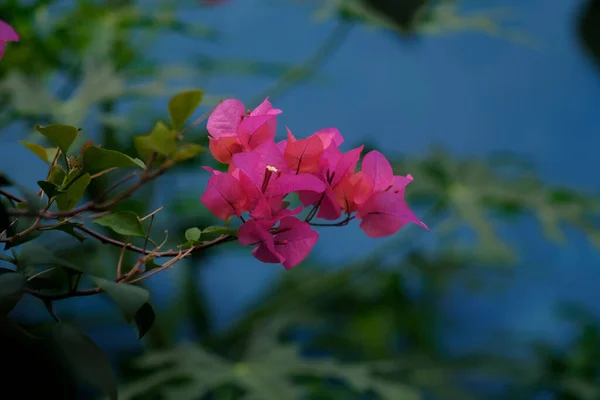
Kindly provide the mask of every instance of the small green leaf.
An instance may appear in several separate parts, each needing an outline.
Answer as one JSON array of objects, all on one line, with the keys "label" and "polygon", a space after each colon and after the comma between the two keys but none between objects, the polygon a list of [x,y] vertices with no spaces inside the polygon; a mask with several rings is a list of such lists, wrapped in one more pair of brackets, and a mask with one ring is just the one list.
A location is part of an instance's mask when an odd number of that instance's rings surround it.
[{"label": "small green leaf", "polygon": [[168,157],[175,152],[177,147],[176,132],[171,131],[167,125],[160,121],[156,123],[156,124],[150,134],[142,136],[138,136],[134,138],[134,144],[138,153],[143,160],[148,160],[152,153],[154,152],[160,155]]},{"label": "small green leaf", "polygon": [[50,228],[42,229],[45,230],[49,231],[56,230],[61,231],[70,235],[77,239],[79,242],[83,242],[87,238],[85,236],[80,233],[76,230],[77,224],[69,222],[67,223],[63,223],[59,225]]},{"label": "small green leaf", "polygon": [[237,236],[237,229],[227,228],[219,226],[211,226],[202,230],[203,235],[204,234],[209,234],[224,235],[222,234],[234,236],[238,237]]},{"label": "small green leaf", "polygon": [[93,173],[113,168],[145,168],[145,164],[141,160],[132,158],[120,152],[112,150],[108,150],[95,146],[90,146],[83,152],[83,170],[87,172]]},{"label": "small green leaf", "polygon": [[39,125],[35,125],[35,129],[47,138],[53,144],[60,148],[64,155],[67,155],[69,149],[72,144],[75,140],[78,134],[78,131],[76,127],[66,125],[50,125],[46,127],[43,127]]},{"label": "small green leaf", "polygon": [[83,196],[91,180],[89,173],[85,173],[72,183],[69,186],[64,193],[57,195],[56,200],[57,206],[60,211],[68,211],[74,208],[79,202]]},{"label": "small green leaf", "polygon": [[150,295],[147,290],[140,287],[124,283],[120,283],[100,278],[92,277],[93,281],[117,304],[128,322],[135,320],[139,333],[139,338],[143,337],[154,322],[154,313],[151,306],[148,303]]},{"label": "small green leaf", "polygon": [[208,150],[201,145],[190,143],[183,143],[177,150],[173,156],[173,160],[178,161],[182,161],[187,160],[193,158],[199,154]]},{"label": "small green leaf", "polygon": [[127,236],[134,236],[145,237],[144,229],[140,220],[134,213],[126,211],[121,211],[98,218],[92,221],[93,222],[99,225],[109,228],[115,232]]},{"label": "small green leaf", "polygon": [[186,240],[193,242],[195,241],[199,241],[200,237],[201,237],[202,231],[198,228],[194,227],[194,228],[187,229],[185,233]]},{"label": "small green leaf", "polygon": [[38,144],[21,141],[18,142],[22,144],[27,148],[33,153],[45,162],[49,162],[48,155],[46,150],[47,149],[42,146]]},{"label": "small green leaf", "polygon": [[74,328],[63,323],[59,323],[54,326],[52,333],[53,338],[70,368],[79,378],[96,387],[109,396],[111,400],[117,400],[118,396],[117,381],[109,360],[100,348],[86,335]]},{"label": "small green leaf", "polygon": [[158,264],[154,261],[154,258],[150,258],[145,264],[145,270],[148,271],[162,267],[162,265]]},{"label": "small green leaf", "polygon": [[11,270],[0,268],[0,315],[7,315],[16,305],[20,300],[26,288],[26,277],[21,274]]},{"label": "small green leaf", "polygon": [[62,193],[63,193],[57,185],[53,183],[46,181],[38,181],[38,186],[45,192],[49,199],[50,199]]},{"label": "small green leaf", "polygon": [[155,313],[152,307],[149,303],[144,303],[135,315],[134,318],[136,325],[138,329],[138,339],[142,339],[154,324],[156,318]]},{"label": "small green leaf", "polygon": [[179,130],[200,104],[203,97],[203,91],[199,90],[191,90],[182,92],[172,97],[168,104],[169,113],[174,130]]},{"label": "small green leaf", "polygon": [[65,170],[59,165],[54,165],[50,170],[49,175],[47,181],[54,184],[58,186],[62,186],[64,179],[65,181],[66,174]]}]

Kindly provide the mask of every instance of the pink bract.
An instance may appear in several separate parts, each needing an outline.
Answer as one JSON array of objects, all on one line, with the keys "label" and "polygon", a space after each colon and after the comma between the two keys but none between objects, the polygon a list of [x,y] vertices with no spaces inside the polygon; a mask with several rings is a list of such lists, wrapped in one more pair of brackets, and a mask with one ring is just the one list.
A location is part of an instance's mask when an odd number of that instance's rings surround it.
[{"label": "pink bract", "polygon": [[5,22],[0,20],[0,60],[3,56],[5,51],[7,41],[18,41],[20,40],[19,36],[13,28],[9,24]]}]

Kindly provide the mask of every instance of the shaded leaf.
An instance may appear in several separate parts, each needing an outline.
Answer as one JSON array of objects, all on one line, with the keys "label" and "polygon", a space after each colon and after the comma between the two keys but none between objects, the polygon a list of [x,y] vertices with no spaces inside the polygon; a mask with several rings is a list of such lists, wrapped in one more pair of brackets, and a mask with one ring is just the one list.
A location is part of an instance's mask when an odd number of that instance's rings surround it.
[{"label": "shaded leaf", "polygon": [[9,313],[16,305],[20,300],[25,291],[27,281],[25,276],[21,274],[11,270],[0,268],[0,314],[5,315]]},{"label": "shaded leaf", "polygon": [[156,318],[155,313],[152,307],[149,303],[145,303],[137,312],[134,317],[135,322],[138,329],[138,340],[144,337],[154,324]]},{"label": "shaded leaf", "polygon": [[83,154],[83,170],[90,173],[94,173],[112,168],[145,168],[145,164],[141,160],[132,158],[120,152],[112,150],[108,150],[95,146],[91,146],[86,149]]},{"label": "shaded leaf", "polygon": [[150,296],[149,292],[145,289],[140,287],[124,283],[120,283],[100,278],[92,277],[93,281],[115,302],[122,312],[128,322],[135,321],[138,328],[139,338],[143,337],[150,328],[154,322],[155,316],[153,309],[148,303]]},{"label": "shaded leaf", "polygon": [[194,227],[194,228],[187,229],[185,233],[185,236],[187,240],[192,242],[197,241],[199,241],[201,236],[202,232],[199,228]]},{"label": "shaded leaf", "polygon": [[179,130],[200,104],[204,93],[200,90],[191,90],[182,92],[172,97],[168,104],[169,113],[174,130]]},{"label": "shaded leaf", "polygon": [[63,323],[59,323],[54,326],[52,333],[53,340],[57,345],[72,372],[81,379],[101,390],[113,400],[118,400],[117,381],[109,360],[103,352],[88,336],[74,328]]},{"label": "shaded leaf", "polygon": [[86,173],[82,175],[72,183],[69,186],[63,193],[56,196],[56,201],[59,211],[68,211],[75,207],[79,202],[83,196],[91,180],[89,173]]},{"label": "shaded leaf", "polygon": [[93,222],[99,225],[109,228],[115,232],[127,236],[132,236],[145,237],[144,229],[140,220],[134,213],[127,211],[121,211],[98,218],[92,221]]},{"label": "shaded leaf", "polygon": [[55,124],[56,125],[50,125],[46,127],[43,127],[39,125],[35,125],[35,129],[43,135],[53,144],[60,148],[64,155],[67,155],[69,149],[72,144],[75,140],[78,134],[78,129],[72,126]]},{"label": "shaded leaf", "polygon": [[147,272],[148,271],[158,268],[162,267],[163,266],[159,264],[154,261],[154,258],[150,258],[145,264],[145,268]]},{"label": "shaded leaf", "polygon": [[0,201],[0,232],[4,232],[6,229],[7,231],[8,236],[13,236],[13,231],[12,227],[10,228],[9,229],[10,222],[11,224],[10,218],[6,209],[3,201]]},{"label": "shaded leaf", "polygon": [[11,186],[12,184],[12,183],[8,178],[8,177],[1,172],[0,173],[0,187],[5,186]]},{"label": "shaded leaf", "polygon": [[47,149],[42,146],[38,144],[26,142],[24,141],[20,141],[18,142],[22,144],[27,148],[33,153],[45,162],[49,162],[48,155],[46,150]]},{"label": "shaded leaf", "polygon": [[23,246],[19,255],[18,262],[18,271],[25,270],[29,267],[43,265],[57,265],[81,272],[88,272],[85,267],[80,267],[70,262],[59,257],[53,252],[42,246],[37,244],[28,244],[27,246]]},{"label": "shaded leaf", "polygon": [[600,68],[600,0],[588,0],[583,6],[579,19],[577,29],[579,38],[588,53],[598,68]]},{"label": "shaded leaf", "polygon": [[50,199],[62,193],[63,193],[57,185],[53,183],[46,181],[37,181],[38,185],[44,192],[48,197]]}]

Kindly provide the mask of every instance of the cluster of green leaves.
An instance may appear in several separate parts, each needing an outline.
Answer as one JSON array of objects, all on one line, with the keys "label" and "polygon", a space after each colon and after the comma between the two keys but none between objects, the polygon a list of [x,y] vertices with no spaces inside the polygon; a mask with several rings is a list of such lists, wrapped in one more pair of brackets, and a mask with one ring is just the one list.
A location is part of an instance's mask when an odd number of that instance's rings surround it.
[{"label": "cluster of green leaves", "polygon": [[[35,126],[37,130],[52,147],[26,142],[21,143],[34,154],[49,164],[47,179],[38,181],[39,193],[33,193],[4,175],[0,175],[0,186],[9,188],[13,186],[24,195],[24,199],[5,191],[0,194],[0,242],[6,243],[4,250],[11,250],[12,255],[0,254],[0,261],[12,264],[13,269],[0,269],[0,324],[14,324],[7,317],[26,293],[42,300],[57,323],[51,330],[50,337],[77,376],[116,398],[116,378],[105,355],[86,335],[60,320],[53,310],[53,301],[104,292],[115,302],[128,322],[135,322],[139,338],[144,337],[155,322],[155,312],[150,304],[150,292],[129,282],[130,274],[121,275],[121,260],[116,271],[91,267],[89,261],[71,262],[40,244],[27,243],[50,231],[60,231],[75,237],[80,244],[90,236],[101,241],[110,240],[102,234],[95,234],[81,222],[75,220],[87,211],[100,211],[105,214],[93,218],[92,223],[109,229],[127,240],[115,242],[123,254],[131,244],[130,240],[135,237],[144,238],[144,253],[150,238],[150,226],[145,229],[142,218],[132,211],[112,209],[147,181],[179,162],[193,158],[206,150],[202,145],[183,141],[184,125],[202,102],[203,92],[199,90],[189,90],[177,94],[167,103],[171,124],[160,122],[148,135],[136,136],[135,142],[139,157],[146,158],[146,162],[116,150],[108,150],[89,142],[83,145],[76,157],[72,150],[80,130],[75,127],[64,125]],[[92,181],[124,169],[134,169],[142,172],[140,180],[115,198],[107,199],[108,193],[80,205]],[[225,235],[236,235],[237,231],[227,227],[213,226],[202,229],[192,228],[185,233],[187,242],[179,248],[202,246],[204,240]],[[145,265],[144,273],[164,267],[153,262],[154,254],[159,249],[157,245],[147,258],[139,258]],[[80,284],[87,281],[93,284],[93,289],[79,290]],[[179,260],[180,253],[176,251],[170,265]],[[28,215],[14,214],[19,210],[28,210]],[[158,163],[159,169],[151,168],[154,163]],[[115,189],[122,183],[122,179],[116,182]]]}]

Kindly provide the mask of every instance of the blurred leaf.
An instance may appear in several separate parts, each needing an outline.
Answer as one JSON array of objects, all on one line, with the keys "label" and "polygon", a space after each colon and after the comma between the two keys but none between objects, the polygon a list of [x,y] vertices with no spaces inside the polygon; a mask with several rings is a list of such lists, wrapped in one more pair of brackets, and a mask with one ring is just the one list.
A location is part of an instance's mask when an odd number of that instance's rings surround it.
[{"label": "blurred leaf", "polygon": [[110,214],[93,220],[94,223],[109,228],[115,232],[127,236],[134,236],[145,237],[146,234],[139,218],[134,213],[127,211],[121,211],[116,213]]},{"label": "blurred leaf", "polygon": [[11,270],[0,268],[0,315],[7,315],[16,305],[20,300],[25,291],[27,281],[25,277],[21,274]]},{"label": "blurred leaf", "polygon": [[26,147],[37,156],[45,162],[49,162],[48,155],[46,150],[47,149],[42,146],[34,143],[29,143],[24,141],[18,141]]},{"label": "blurred leaf", "polygon": [[186,240],[193,242],[195,241],[199,241],[201,236],[202,232],[201,230],[195,227],[186,230],[185,235]]},{"label": "blurred leaf", "polygon": [[112,168],[145,168],[145,164],[141,160],[132,158],[120,152],[112,150],[108,150],[95,146],[91,146],[86,149],[83,154],[83,170],[90,173],[94,173]]},{"label": "blurred leaf", "polygon": [[22,247],[18,259],[18,265],[17,270],[24,273],[25,275],[30,276],[27,272],[29,267],[43,265],[56,265],[74,270],[75,271],[87,273],[88,271],[86,267],[81,267],[59,257],[53,252],[42,246],[37,244],[31,243]]},{"label": "blurred leaf", "polygon": [[60,148],[64,155],[67,155],[70,147],[77,137],[78,133],[78,129],[72,126],[55,124],[44,127],[39,125],[35,125],[35,129],[43,135],[53,144]]},{"label": "blurred leaf", "polygon": [[118,400],[117,381],[108,359],[99,347],[86,335],[72,327],[63,323],[59,323],[54,326],[52,334],[54,340],[70,368],[72,372],[88,383],[100,389],[109,396],[111,400]]},{"label": "blurred leaf", "polygon": [[600,68],[600,0],[587,0],[583,5],[579,17],[577,29],[579,38],[585,48],[598,68]]},{"label": "blurred leaf", "polygon": [[191,143],[185,143],[179,146],[179,147],[173,156],[174,161],[182,161],[187,160],[193,158],[199,154],[208,150],[208,149],[200,145]]},{"label": "blurred leaf", "polygon": [[120,283],[100,278],[94,277],[93,280],[99,288],[101,288],[119,307],[128,322],[135,321],[139,332],[139,338],[143,337],[150,328],[154,322],[155,317],[153,309],[148,303],[150,296],[149,292],[143,288],[125,283]]},{"label": "blurred leaf", "polygon": [[56,201],[59,211],[68,211],[74,208],[79,202],[83,196],[91,180],[91,177],[89,173],[85,173],[76,180],[70,184],[68,188],[63,193],[56,196]]},{"label": "blurred leaf", "polygon": [[202,234],[223,235],[229,235],[237,237],[238,231],[237,229],[227,228],[219,226],[210,226],[202,230]]},{"label": "blurred leaf", "polygon": [[144,160],[148,160],[153,152],[166,157],[171,156],[171,154],[175,152],[177,147],[176,138],[177,134],[169,129],[163,122],[158,121],[149,135],[137,136],[134,139],[134,143],[139,156]]},{"label": "blurred leaf", "polygon": [[168,106],[170,116],[174,130],[178,131],[192,114],[202,101],[204,92],[200,90],[192,90],[179,93],[170,99]]}]

